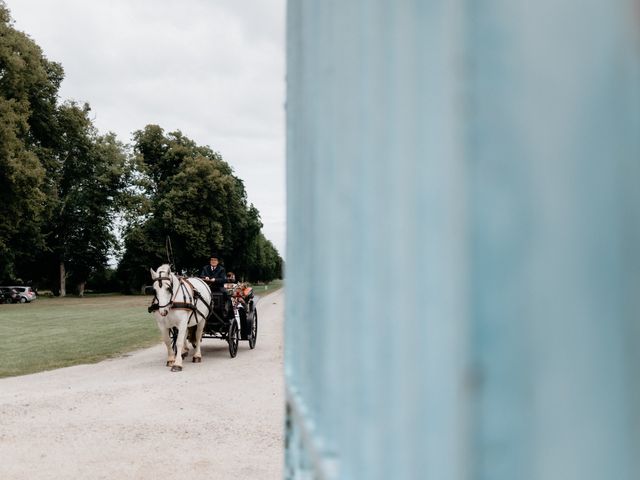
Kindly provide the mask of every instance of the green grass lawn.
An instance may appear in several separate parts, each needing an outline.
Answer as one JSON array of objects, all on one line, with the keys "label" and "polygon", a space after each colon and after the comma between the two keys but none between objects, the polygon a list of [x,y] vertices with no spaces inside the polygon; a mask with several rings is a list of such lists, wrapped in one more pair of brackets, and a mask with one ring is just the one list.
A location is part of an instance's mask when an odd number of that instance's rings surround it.
[{"label": "green grass lawn", "polygon": [[0,305],[0,378],[30,373],[84,363],[92,363],[136,349],[152,345],[160,341],[160,333],[152,315],[148,314],[146,309],[152,298],[147,296],[94,295],[83,298],[40,298],[29,304]]},{"label": "green grass lawn", "polygon": [[284,281],[280,279],[281,280],[275,280],[267,285],[261,284],[253,284],[251,285],[255,294],[261,296],[271,293],[283,287],[284,285]]},{"label": "green grass lawn", "polygon": [[[0,378],[31,373],[79,364],[92,363],[137,349],[153,345],[162,340],[153,315],[146,313],[153,296],[92,295],[83,298],[72,297],[60,298],[50,298],[42,297],[29,304],[0,305]],[[262,296],[277,290],[283,286],[283,282],[279,280],[266,285],[253,285],[255,295]]]}]

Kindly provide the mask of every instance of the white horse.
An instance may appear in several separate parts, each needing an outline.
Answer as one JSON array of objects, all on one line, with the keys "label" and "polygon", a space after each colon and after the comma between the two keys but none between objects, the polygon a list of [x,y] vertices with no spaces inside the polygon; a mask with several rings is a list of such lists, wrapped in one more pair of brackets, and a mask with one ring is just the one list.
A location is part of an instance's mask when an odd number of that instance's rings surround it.
[{"label": "white horse", "polygon": [[[202,280],[196,277],[182,278],[171,272],[169,265],[165,264],[158,267],[157,272],[150,268],[155,295],[148,312],[153,312],[167,349],[168,356],[166,365],[172,367],[170,371],[182,371],[182,359],[187,356],[189,349],[187,343],[187,330],[192,334],[195,329],[195,336],[189,335],[189,339],[194,347],[193,362],[197,363],[201,362],[202,357],[200,348],[204,326],[211,309],[211,292],[209,286]],[[178,329],[176,347],[181,349],[181,354],[176,356],[172,347],[170,336],[170,330],[175,327]]]}]

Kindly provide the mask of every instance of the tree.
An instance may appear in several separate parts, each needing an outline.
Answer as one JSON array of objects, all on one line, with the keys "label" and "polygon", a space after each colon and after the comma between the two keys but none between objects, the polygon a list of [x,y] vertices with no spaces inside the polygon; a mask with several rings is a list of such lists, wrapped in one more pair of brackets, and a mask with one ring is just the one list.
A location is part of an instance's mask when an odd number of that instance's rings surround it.
[{"label": "tree", "polygon": [[[2,205],[0,216],[0,256],[3,260],[0,264],[0,278],[7,279],[14,277],[16,257],[31,256],[33,250],[42,247],[43,241],[39,228],[45,197],[43,190],[44,171],[35,155],[27,149],[20,137],[21,130],[25,127],[25,118],[14,110],[13,102],[0,97],[0,135],[0,205]],[[28,246],[24,241],[25,237],[31,239]]]},{"label": "tree", "polygon": [[40,227],[44,217],[50,185],[47,180],[43,163],[52,140],[51,132],[55,127],[54,114],[57,94],[62,76],[61,66],[46,59],[41,50],[29,37],[13,28],[9,11],[2,1],[0,7],[0,206],[0,277],[4,280],[15,278],[19,273],[16,268],[18,262],[24,262],[34,258],[44,246],[44,239]]},{"label": "tree", "polygon": [[62,296],[66,291],[66,280],[69,275],[78,285],[81,293],[88,275],[105,266],[108,252],[115,247],[112,220],[115,211],[133,199],[125,187],[132,177],[127,175],[132,170],[125,147],[116,140],[114,134],[100,136],[89,118],[90,109],[87,103],[81,106],[73,102],[59,104],[58,93],[64,72],[60,65],[47,59],[38,45],[25,34],[15,29],[5,3],[0,1],[0,280],[45,280],[52,286],[57,283]]},{"label": "tree", "polygon": [[[239,276],[248,276],[249,268],[257,257],[251,247],[261,235],[260,230],[262,226],[257,209],[248,203],[243,181],[233,174],[231,167],[215,152],[208,147],[199,146],[178,131],[167,134],[157,125],[148,125],[145,129],[134,133],[134,149],[139,158],[141,196],[147,200],[146,208],[139,211],[138,219],[130,218],[125,238],[125,252],[119,267],[120,278],[129,282],[128,289],[135,290],[146,281],[149,267],[166,261],[165,240],[170,237],[176,266],[186,272],[197,272],[214,249],[224,258],[227,269],[233,269]],[[273,252],[263,255],[271,260],[279,256],[270,243]],[[264,268],[254,272],[256,276],[272,270]],[[260,252],[267,250],[265,241],[260,242]]]},{"label": "tree", "polygon": [[282,278],[282,259],[273,245],[261,232],[253,238],[248,248],[248,253],[250,256],[250,262],[246,271],[248,280],[253,281],[260,281],[269,282],[277,278]]},{"label": "tree", "polygon": [[113,134],[99,136],[88,115],[91,110],[87,104],[81,107],[71,101],[61,106],[58,112],[59,142],[56,148],[59,158],[56,169],[49,173],[57,179],[56,199],[52,201],[53,213],[50,219],[50,249],[59,266],[61,296],[66,295],[66,279],[69,274],[75,279],[81,296],[87,279],[92,272],[106,264],[109,251],[117,244],[112,231],[112,218],[118,205],[117,199],[124,186],[124,171],[126,163],[126,156],[123,145],[118,142]]}]

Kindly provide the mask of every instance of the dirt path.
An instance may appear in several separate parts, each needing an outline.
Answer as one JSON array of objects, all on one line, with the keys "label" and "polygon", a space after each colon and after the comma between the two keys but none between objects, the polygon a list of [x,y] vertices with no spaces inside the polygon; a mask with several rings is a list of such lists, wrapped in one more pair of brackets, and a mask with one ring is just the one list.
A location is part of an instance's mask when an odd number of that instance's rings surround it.
[{"label": "dirt path", "polygon": [[172,373],[164,366],[166,351],[162,345],[96,364],[71,367],[37,374],[0,380],[0,480],[89,479],[158,479],[162,478],[255,479],[277,479],[282,477],[284,396],[283,365],[283,323],[284,291],[280,290],[261,299],[258,304],[259,320],[258,342],[255,350],[249,350],[248,342],[240,342],[237,358],[230,359],[226,342],[205,338],[203,345],[203,364],[193,364],[187,359],[183,373]]}]

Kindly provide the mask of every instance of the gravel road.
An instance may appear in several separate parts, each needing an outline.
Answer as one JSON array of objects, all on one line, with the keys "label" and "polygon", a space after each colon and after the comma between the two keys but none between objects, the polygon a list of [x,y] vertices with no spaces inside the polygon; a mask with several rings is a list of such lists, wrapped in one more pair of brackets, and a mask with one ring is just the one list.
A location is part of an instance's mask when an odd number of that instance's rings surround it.
[{"label": "gravel road", "polygon": [[202,346],[203,362],[195,365],[187,357],[183,372],[172,374],[166,366],[166,348],[160,345],[96,364],[78,366],[30,375],[0,380],[0,480],[96,479],[122,480],[127,479],[194,478],[246,480],[282,478],[284,403],[283,357],[283,321],[284,291],[280,290],[262,298],[258,303],[259,329],[256,350],[250,350],[247,342],[240,342],[237,358],[230,359],[226,342],[215,339],[205,339]]}]

